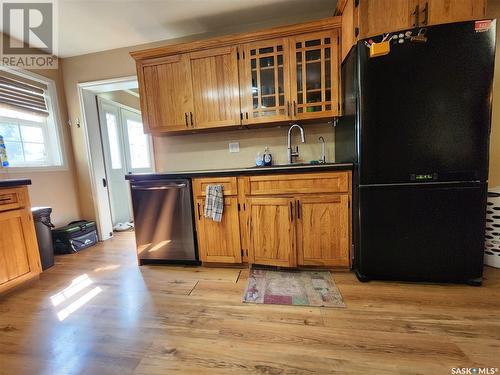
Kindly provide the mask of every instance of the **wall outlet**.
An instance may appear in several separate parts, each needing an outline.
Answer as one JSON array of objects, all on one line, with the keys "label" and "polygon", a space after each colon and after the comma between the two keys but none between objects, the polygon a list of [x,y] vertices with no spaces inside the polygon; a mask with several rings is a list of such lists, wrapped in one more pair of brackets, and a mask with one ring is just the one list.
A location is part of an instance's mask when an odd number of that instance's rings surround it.
[{"label": "wall outlet", "polygon": [[232,153],[238,153],[240,150],[239,146],[239,142],[233,142],[229,143],[229,152]]}]

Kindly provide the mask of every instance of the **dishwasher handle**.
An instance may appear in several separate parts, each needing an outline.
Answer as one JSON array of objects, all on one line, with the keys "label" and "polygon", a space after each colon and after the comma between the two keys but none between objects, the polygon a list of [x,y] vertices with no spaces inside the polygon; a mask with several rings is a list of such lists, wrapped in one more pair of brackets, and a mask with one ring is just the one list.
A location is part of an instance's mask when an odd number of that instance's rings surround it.
[{"label": "dishwasher handle", "polygon": [[185,184],[168,184],[170,185],[166,185],[151,187],[144,187],[135,185],[131,185],[133,190],[144,191],[155,191],[160,190],[177,189],[181,189],[187,187],[187,185]]}]

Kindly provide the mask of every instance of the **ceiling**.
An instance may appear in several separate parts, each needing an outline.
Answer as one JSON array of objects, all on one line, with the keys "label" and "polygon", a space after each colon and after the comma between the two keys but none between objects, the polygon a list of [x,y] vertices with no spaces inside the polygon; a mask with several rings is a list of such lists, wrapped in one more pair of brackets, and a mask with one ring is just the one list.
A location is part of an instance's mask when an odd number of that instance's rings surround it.
[{"label": "ceiling", "polygon": [[295,23],[324,17],[333,16],[337,0],[106,0],[59,0],[58,5],[59,57],[68,57],[117,48],[137,45],[145,43],[184,37],[192,35],[211,35],[242,32],[262,28]]}]

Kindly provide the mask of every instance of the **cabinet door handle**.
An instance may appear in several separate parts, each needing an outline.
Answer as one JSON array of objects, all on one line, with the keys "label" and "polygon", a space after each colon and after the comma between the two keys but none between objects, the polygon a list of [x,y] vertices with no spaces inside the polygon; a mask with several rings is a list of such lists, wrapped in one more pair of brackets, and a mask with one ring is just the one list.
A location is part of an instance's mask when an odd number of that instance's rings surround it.
[{"label": "cabinet door handle", "polygon": [[427,25],[428,23],[429,7],[428,2],[426,2],[423,10],[424,16],[424,20],[422,21],[422,25]]},{"label": "cabinet door handle", "polygon": [[188,127],[188,116],[186,112],[185,115],[185,126]]},{"label": "cabinet door handle", "polygon": [[297,207],[297,219],[300,219],[300,201],[298,200],[296,201]]},{"label": "cabinet door handle", "polygon": [[198,219],[199,220],[201,220],[200,203],[197,203]]},{"label": "cabinet door handle", "polygon": [[193,121],[193,115],[191,111],[190,113],[190,118],[191,126],[193,127],[194,126]]},{"label": "cabinet door handle", "polygon": [[290,202],[290,209],[291,221],[292,223],[294,218],[293,215],[294,217],[293,212],[293,204],[294,203]]},{"label": "cabinet door handle", "polygon": [[411,14],[415,16],[415,21],[413,25],[415,27],[419,25],[419,17],[420,9],[419,11],[419,6],[418,3],[415,7],[415,9],[413,13]]},{"label": "cabinet door handle", "polygon": [[293,115],[296,116],[297,112],[296,103],[295,99],[293,102]]},{"label": "cabinet door handle", "polygon": [[290,103],[291,102],[287,101],[287,116],[290,116]]},{"label": "cabinet door handle", "polygon": [[247,119],[248,121],[249,117],[248,112],[245,112],[246,121]]}]

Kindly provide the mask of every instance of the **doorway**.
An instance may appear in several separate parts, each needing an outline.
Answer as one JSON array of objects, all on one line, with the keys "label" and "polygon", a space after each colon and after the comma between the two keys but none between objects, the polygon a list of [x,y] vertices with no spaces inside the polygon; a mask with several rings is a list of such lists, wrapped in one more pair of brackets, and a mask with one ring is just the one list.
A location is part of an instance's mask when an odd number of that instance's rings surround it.
[{"label": "doorway", "polygon": [[145,135],[143,131],[137,80],[134,76],[106,80],[82,83],[78,84],[79,97],[82,110],[81,121],[76,118],[76,127],[82,127],[88,158],[88,171],[90,179],[88,189],[83,191],[89,198],[93,205],[94,216],[98,229],[99,241],[107,240],[113,236],[114,229],[131,229],[130,226],[115,227],[120,223],[131,224],[132,216],[129,182],[125,180],[125,176],[130,173],[137,173],[154,172],[154,143],[151,136]]},{"label": "doorway", "polygon": [[113,101],[104,99],[100,93],[98,97],[99,120],[103,147],[112,220],[114,231],[123,231],[133,228],[133,215],[128,183],[124,179],[125,174],[148,173],[153,173],[153,157],[151,136],[144,134],[141,115],[138,110]]}]

